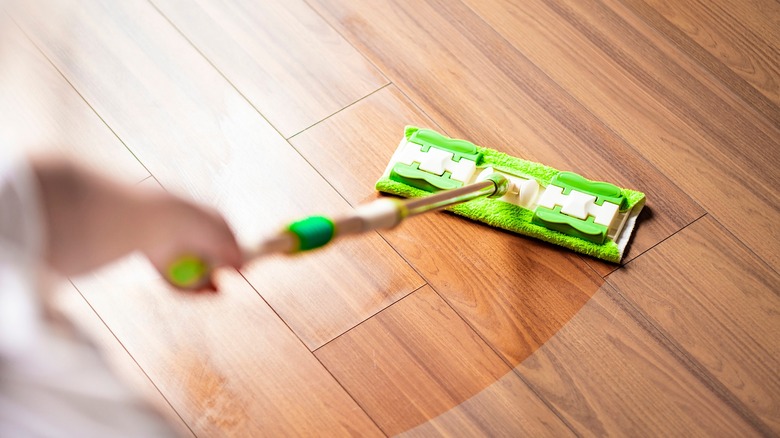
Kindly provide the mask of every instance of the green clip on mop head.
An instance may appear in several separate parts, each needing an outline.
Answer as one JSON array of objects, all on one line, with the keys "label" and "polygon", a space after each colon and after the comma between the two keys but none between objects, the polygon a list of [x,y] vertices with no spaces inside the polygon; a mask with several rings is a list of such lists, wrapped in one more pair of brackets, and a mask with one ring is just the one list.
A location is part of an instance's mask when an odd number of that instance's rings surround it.
[{"label": "green clip on mop head", "polygon": [[509,189],[503,197],[496,199],[485,198],[450,207],[452,212],[489,225],[556,244],[578,252],[615,263],[620,261],[635,225],[636,219],[645,203],[645,195],[640,192],[621,188],[608,183],[591,181],[575,173],[563,172],[541,164],[512,157],[494,150],[480,147],[463,140],[450,139],[434,131],[410,126],[406,128],[405,135],[383,175],[376,184],[377,191],[408,197],[422,197],[438,191],[456,188],[486,179],[495,172],[506,177],[510,183]]}]

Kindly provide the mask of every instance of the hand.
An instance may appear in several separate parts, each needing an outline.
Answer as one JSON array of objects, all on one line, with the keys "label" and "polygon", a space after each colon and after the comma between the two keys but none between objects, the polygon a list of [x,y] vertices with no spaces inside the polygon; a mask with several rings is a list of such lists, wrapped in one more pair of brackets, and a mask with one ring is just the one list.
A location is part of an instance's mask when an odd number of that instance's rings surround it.
[{"label": "hand", "polygon": [[[243,256],[228,225],[219,213],[209,208],[203,207],[163,192],[152,194],[145,208],[150,208],[147,214],[154,224],[149,240],[142,249],[156,268],[168,279],[167,272],[172,262],[183,256],[193,256],[203,261],[211,269],[225,265],[239,268],[243,262]],[[204,277],[201,282],[189,288],[212,290],[217,290],[210,278]]]},{"label": "hand", "polygon": [[[238,267],[242,264],[242,254],[230,229],[222,217],[215,211],[166,193],[122,185],[72,162],[58,158],[32,159],[32,166],[39,183],[47,238],[46,259],[53,268],[64,275],[77,275],[91,270],[136,250],[144,252],[163,275],[169,264],[183,254],[197,255],[213,267],[228,265]],[[203,287],[213,290],[213,284],[209,281]]]}]

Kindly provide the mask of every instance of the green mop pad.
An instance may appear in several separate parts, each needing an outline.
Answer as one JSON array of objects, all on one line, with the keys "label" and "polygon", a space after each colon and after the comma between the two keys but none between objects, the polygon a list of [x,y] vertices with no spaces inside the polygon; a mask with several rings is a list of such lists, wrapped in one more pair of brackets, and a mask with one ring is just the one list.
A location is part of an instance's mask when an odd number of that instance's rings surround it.
[{"label": "green mop pad", "polygon": [[466,141],[451,139],[433,131],[410,126],[382,177],[376,182],[376,189],[382,192],[407,197],[421,197],[440,190],[455,188],[478,181],[494,171],[507,176],[513,183],[513,192],[500,199],[485,198],[450,207],[452,212],[486,224],[562,246],[581,253],[615,263],[620,262],[638,216],[645,203],[645,195],[637,191],[621,188],[607,183],[590,181],[574,173],[560,171],[541,164],[513,157],[491,149],[480,147]]}]

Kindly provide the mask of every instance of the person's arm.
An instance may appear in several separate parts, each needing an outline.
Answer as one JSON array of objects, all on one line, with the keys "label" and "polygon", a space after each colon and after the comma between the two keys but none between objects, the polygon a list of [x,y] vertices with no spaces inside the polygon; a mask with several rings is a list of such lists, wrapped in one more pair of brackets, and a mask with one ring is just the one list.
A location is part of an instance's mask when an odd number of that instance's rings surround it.
[{"label": "person's arm", "polygon": [[143,251],[159,271],[164,272],[168,264],[181,254],[196,254],[215,267],[227,265],[237,267],[242,264],[242,256],[233,234],[221,215],[215,211],[163,192],[150,191],[135,187],[122,185],[72,162],[59,158],[44,157],[31,159],[31,165],[38,182],[46,237],[44,255],[49,265],[63,275],[75,275],[89,271],[135,250]]}]

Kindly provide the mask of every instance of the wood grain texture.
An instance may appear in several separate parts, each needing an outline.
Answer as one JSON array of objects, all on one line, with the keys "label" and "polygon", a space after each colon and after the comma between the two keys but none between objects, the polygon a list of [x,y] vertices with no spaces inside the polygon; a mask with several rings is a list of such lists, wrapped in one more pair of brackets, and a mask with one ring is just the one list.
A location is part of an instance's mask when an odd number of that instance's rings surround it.
[{"label": "wood grain texture", "polygon": [[780,344],[780,298],[778,291],[780,276],[749,251],[709,216],[705,216],[649,252],[639,260],[610,275],[608,281],[657,326],[662,329],[677,347],[689,354],[708,375],[715,379],[727,398],[735,398],[743,411],[755,413],[767,434],[780,434]]},{"label": "wood grain texture", "polygon": [[220,294],[190,295],[171,291],[150,265],[139,257],[134,257],[85,278],[75,279],[74,284],[104,320],[197,436],[363,435],[370,436],[380,435],[375,425],[240,275],[223,271],[218,280],[221,287]]},{"label": "wood grain texture", "polygon": [[[507,361],[513,365],[520,363],[567,322],[600,286],[602,280],[575,254],[536,240],[515,235],[445,213],[436,213],[415,218],[392,231],[383,231],[382,235]],[[424,121],[424,117],[394,87],[388,87],[296,137],[293,143],[320,172],[352,202],[377,196],[372,185],[381,174],[402,135],[404,122]],[[348,174],[339,169],[340,161],[335,151],[371,158],[372,163],[363,163]]]},{"label": "wood grain texture", "polygon": [[578,434],[585,436],[627,435],[634,436],[757,436],[758,432],[697,378],[696,371],[688,369],[675,359],[675,355],[637,323],[637,318],[609,286],[604,286],[568,324],[516,370],[538,394],[554,406]]},{"label": "wood grain texture", "polygon": [[626,0],[624,3],[665,36],[674,42],[686,53],[700,63],[765,116],[769,118],[776,124],[780,124],[780,49],[765,40],[765,35],[757,34],[735,17],[735,9],[750,9],[744,5],[733,5],[727,10],[713,1],[671,2],[664,0]]},{"label": "wood grain texture", "polygon": [[386,79],[366,60],[301,0],[278,2],[266,2],[211,0],[200,0],[195,4],[178,0],[154,0],[153,2],[171,21],[282,134],[289,137],[386,84]]},{"label": "wood grain texture", "polygon": [[[431,119],[409,101],[397,87],[391,85],[384,89],[290,139],[291,143],[319,173],[324,176],[344,198],[353,205],[367,202],[376,198],[378,194],[374,187],[375,183],[384,172],[396,147],[403,137],[405,126],[412,125],[436,129],[440,129]],[[349,172],[344,171],[344,156],[349,157]]]},{"label": "wood grain texture", "polygon": [[780,26],[780,4],[775,0],[713,0],[713,2],[732,16],[742,25],[748,28],[755,34],[759,35],[776,49],[780,47],[780,35],[777,31]]},{"label": "wood grain texture", "polygon": [[13,22],[2,22],[6,15],[0,11],[0,147],[4,151],[13,150],[17,153],[57,153],[69,156],[95,168],[111,173],[116,178],[127,183],[136,183],[149,176],[148,171],[141,165],[71,86],[46,59]]},{"label": "wood grain texture", "polygon": [[[510,369],[458,316],[433,290],[426,286],[400,301],[353,330],[314,352],[327,368],[364,408],[388,436],[398,434],[449,410],[504,376]],[[559,436],[570,433],[564,424],[515,376],[511,379],[516,391],[514,400],[519,402],[513,408],[520,412],[522,419],[514,424],[519,434]],[[468,425],[483,433],[478,423],[472,422]]]},{"label": "wood grain texture", "polygon": [[[657,31],[620,0],[599,0],[592,3],[574,3],[568,4],[547,2],[563,19],[572,23],[627,70],[634,71],[633,76],[672,112],[703,134],[708,140],[720,144],[722,152],[743,164],[750,163],[759,171],[771,170],[773,163],[780,160],[780,151],[766,150],[766,146],[773,145],[780,128],[777,109],[767,112],[768,116],[758,112],[726,82],[721,81],[699,62],[687,55],[685,49]],[[616,31],[624,31],[626,38],[616,38],[611,34]],[[753,163],[763,150],[765,162]],[[777,175],[768,175],[768,181],[777,181]]]},{"label": "wood grain texture", "polygon": [[[373,187],[408,123],[428,127],[518,156],[648,192],[649,203],[623,267],[617,267],[441,212],[417,218],[396,230],[369,234],[298,259],[278,257],[251,264],[241,274],[219,272],[220,295],[173,295],[147,263],[136,256],[75,283],[127,350],[113,350],[143,387],[147,375],[196,436],[361,435],[622,436],[773,436],[779,433],[778,324],[780,116],[777,99],[780,8],[775,0],[697,0],[683,4],[662,0],[458,0],[298,0],[283,2],[150,0],[129,2],[46,0],[38,6],[47,13],[16,18],[42,53],[24,40],[9,40],[12,69],[0,69],[0,142],[65,141],[66,149],[132,182],[151,174],[167,189],[221,209],[242,240],[249,243],[288,220],[309,213],[335,214],[377,196]],[[111,350],[118,345],[97,320],[84,317]],[[89,310],[81,301],[74,314]]]},{"label": "wood grain texture", "polygon": [[101,350],[101,354],[118,378],[162,414],[180,436],[195,436],[149,378],[129,354],[117,339],[71,283],[67,280],[57,287],[52,295],[52,306],[69,320],[78,331]]},{"label": "wood grain texture", "polygon": [[[42,48],[165,188],[217,207],[232,225],[242,243],[249,245],[278,228],[285,221],[316,212],[334,214],[350,207],[260,116],[149,4],[138,2],[110,6],[96,2],[80,2],[78,8],[67,9],[67,4],[56,2],[66,20],[47,20],[45,16],[31,17],[25,24]],[[369,234],[299,259],[271,259],[250,265],[245,274],[249,281],[312,350],[423,284],[411,268],[376,234]],[[69,47],[60,36],[74,31]]]},{"label": "wood grain texture", "polygon": [[[589,178],[603,180],[646,191],[652,215],[645,216],[627,256],[629,260],[699,216],[702,211],[689,198],[635,152],[629,145],[556,84],[542,71],[514,48],[499,34],[460,2],[416,1],[386,2],[377,0],[362,2],[312,0],[312,4],[355,45],[375,62],[390,79],[452,136],[468,139],[476,143],[561,169],[575,171]],[[610,271],[597,266],[603,274]]]},{"label": "wood grain texture", "polygon": [[[776,268],[779,262],[775,249],[780,241],[774,225],[780,217],[777,193],[771,186],[777,175],[779,137],[763,130],[764,124],[742,115],[743,111],[716,90],[711,89],[685,68],[693,68],[683,59],[675,57],[658,47],[663,43],[635,29],[643,23],[628,23],[605,5],[595,2],[588,8],[574,1],[570,4],[533,2],[518,8],[505,0],[469,3],[537,65],[649,159],[706,208],[730,226],[735,233]],[[517,34],[516,28],[527,29],[527,35]],[[619,78],[621,86],[614,87]]]},{"label": "wood grain texture", "polygon": [[525,383],[511,371],[482,391],[450,410],[400,435],[404,437],[459,436],[471,437],[484,436],[494,437],[547,436],[555,437],[574,436],[570,429],[564,429],[555,425],[562,420],[556,417],[553,421],[547,420],[538,420],[542,424],[548,422],[542,430],[533,420],[529,421],[527,408],[530,396]]},{"label": "wood grain texture", "polygon": [[603,281],[578,256],[545,243],[500,231],[447,214],[441,213],[417,219],[414,224],[383,234],[388,240],[470,324],[498,352],[512,365],[520,363],[542,345],[578,312]]}]

